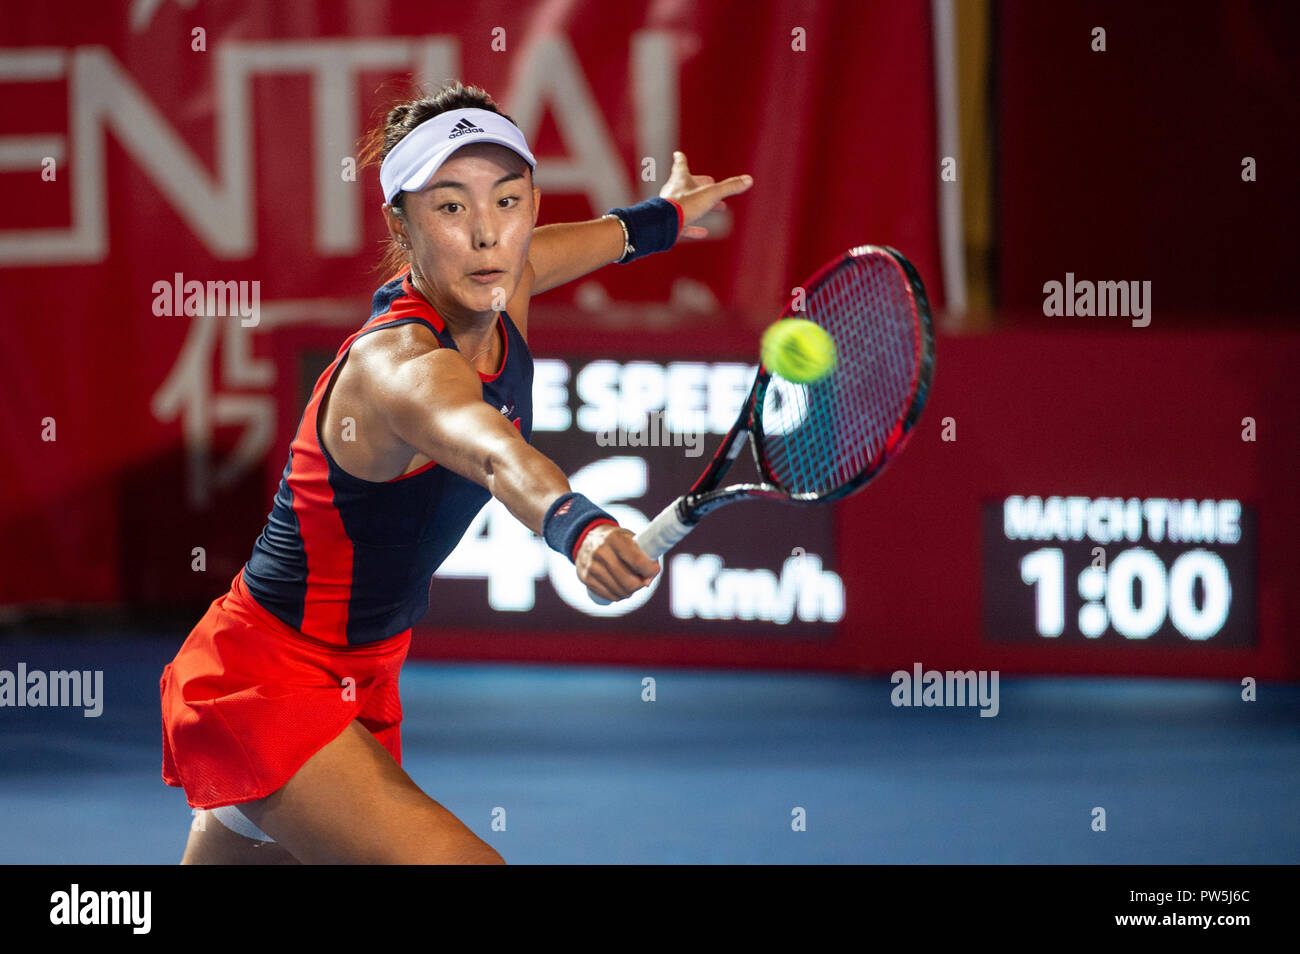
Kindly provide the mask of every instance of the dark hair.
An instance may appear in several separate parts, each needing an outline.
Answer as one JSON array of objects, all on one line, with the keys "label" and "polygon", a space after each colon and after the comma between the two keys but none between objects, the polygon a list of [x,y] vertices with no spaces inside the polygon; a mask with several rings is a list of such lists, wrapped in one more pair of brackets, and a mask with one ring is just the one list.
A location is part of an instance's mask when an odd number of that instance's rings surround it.
[{"label": "dark hair", "polygon": [[[359,154],[362,167],[379,166],[396,144],[416,127],[433,117],[450,110],[466,108],[478,108],[497,113],[513,123],[513,119],[501,110],[486,90],[474,85],[464,85],[459,81],[454,81],[435,92],[417,97],[392,107],[383,121],[363,137]],[[390,236],[385,251],[377,269],[386,275],[393,275],[407,264],[406,254]],[[391,204],[399,216],[403,213],[405,192],[400,192]]]}]

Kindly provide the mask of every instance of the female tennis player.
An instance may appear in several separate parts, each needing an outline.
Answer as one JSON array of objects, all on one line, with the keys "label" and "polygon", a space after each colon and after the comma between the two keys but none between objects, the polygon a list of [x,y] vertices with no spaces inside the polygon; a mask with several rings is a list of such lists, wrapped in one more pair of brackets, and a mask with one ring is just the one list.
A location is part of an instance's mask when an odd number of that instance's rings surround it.
[{"label": "female tennis player", "polygon": [[651,582],[660,569],[608,513],[571,488],[562,470],[530,446],[532,360],[526,341],[529,298],[611,263],[626,263],[707,233],[694,223],[726,198],[751,187],[748,175],[715,181],[691,174],[680,151],[660,196],[587,222],[535,227],[541,194],[532,178],[536,162],[521,132],[481,88],[454,83],[433,96],[398,105],[371,136],[369,160],[378,161],[394,276],[376,291],[369,320],[346,339],[316,384],[296,433],[268,521],[228,592],[214,601],[160,678],[163,725],[163,779],[183,790],[197,813],[181,863],[502,863],[501,856],[414,783],[401,767],[398,672],[408,650],[412,626],[427,613],[430,578],[492,495],[574,564],[580,581],[609,601],[626,598]]}]

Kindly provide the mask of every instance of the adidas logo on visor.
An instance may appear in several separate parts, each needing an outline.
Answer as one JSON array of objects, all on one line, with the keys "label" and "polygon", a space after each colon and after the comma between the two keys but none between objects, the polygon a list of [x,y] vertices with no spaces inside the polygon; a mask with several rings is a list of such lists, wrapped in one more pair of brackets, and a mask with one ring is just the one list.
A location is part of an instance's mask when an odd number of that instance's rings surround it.
[{"label": "adidas logo on visor", "polygon": [[454,139],[469,133],[480,132],[486,132],[482,128],[477,126],[467,119],[462,118],[453,127],[447,139]]}]

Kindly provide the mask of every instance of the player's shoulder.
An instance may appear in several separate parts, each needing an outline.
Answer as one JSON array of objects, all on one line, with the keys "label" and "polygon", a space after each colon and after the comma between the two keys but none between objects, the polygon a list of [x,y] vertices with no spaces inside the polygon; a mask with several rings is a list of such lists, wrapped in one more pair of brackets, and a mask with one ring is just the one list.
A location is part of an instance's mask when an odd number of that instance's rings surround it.
[{"label": "player's shoulder", "polygon": [[410,361],[417,360],[443,349],[443,345],[430,327],[422,322],[409,321],[388,325],[380,325],[357,339],[351,347],[350,353],[355,363],[367,371],[382,375]]},{"label": "player's shoulder", "polygon": [[372,297],[371,312],[365,328],[351,346],[351,352],[364,357],[394,357],[403,358],[437,349],[443,346],[433,328],[442,328],[442,322],[430,305],[410,287],[407,270],[403,269],[379,286]]}]

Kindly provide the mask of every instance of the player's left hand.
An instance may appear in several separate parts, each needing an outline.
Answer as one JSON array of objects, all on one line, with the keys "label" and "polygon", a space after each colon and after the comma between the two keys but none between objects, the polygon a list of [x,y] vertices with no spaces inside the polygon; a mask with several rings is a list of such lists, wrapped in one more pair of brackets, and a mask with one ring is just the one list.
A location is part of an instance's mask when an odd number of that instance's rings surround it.
[{"label": "player's left hand", "polygon": [[668,181],[660,191],[659,196],[677,202],[683,209],[683,227],[679,237],[690,238],[702,238],[708,235],[707,229],[691,224],[702,218],[714,208],[725,208],[724,198],[749,190],[753,183],[752,177],[748,175],[734,176],[717,183],[712,177],[705,175],[692,175],[689,171],[685,154],[675,150],[673,167]]}]

